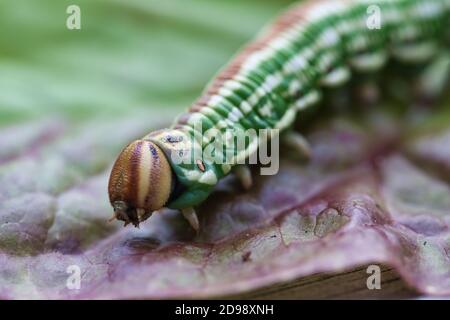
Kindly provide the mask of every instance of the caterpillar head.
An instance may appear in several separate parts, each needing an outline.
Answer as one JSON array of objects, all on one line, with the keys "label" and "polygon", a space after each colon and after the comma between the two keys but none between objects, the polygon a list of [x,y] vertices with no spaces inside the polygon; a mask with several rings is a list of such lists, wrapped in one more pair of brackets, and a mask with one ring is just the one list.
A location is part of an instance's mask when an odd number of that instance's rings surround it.
[{"label": "caterpillar head", "polygon": [[173,177],[172,170],[162,150],[155,144],[146,140],[136,140],[128,145],[120,154],[114,165],[110,176],[108,188],[110,202],[114,209],[114,218],[125,222],[125,226],[130,223],[137,227],[139,223],[149,218],[154,211],[160,209],[167,203],[173,188]]}]

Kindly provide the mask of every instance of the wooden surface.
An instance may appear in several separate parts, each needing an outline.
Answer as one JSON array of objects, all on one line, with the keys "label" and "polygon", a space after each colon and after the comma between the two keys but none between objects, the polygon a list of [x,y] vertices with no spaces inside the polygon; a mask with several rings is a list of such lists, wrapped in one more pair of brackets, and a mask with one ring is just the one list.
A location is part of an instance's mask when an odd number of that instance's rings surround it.
[{"label": "wooden surface", "polygon": [[306,277],[287,283],[260,289],[259,290],[235,296],[228,297],[234,299],[407,299],[420,297],[420,295],[406,285],[394,269],[385,266],[381,266],[381,289],[368,290],[366,283],[369,274],[366,273],[367,265],[338,274],[318,274]]}]

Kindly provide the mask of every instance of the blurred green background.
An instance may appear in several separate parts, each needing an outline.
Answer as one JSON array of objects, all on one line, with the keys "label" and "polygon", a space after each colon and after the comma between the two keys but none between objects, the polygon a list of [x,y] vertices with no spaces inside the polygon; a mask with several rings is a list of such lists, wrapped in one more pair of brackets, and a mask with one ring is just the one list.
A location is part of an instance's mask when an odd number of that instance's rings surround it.
[{"label": "blurred green background", "polygon": [[[81,1],[49,0],[0,0],[0,126],[22,123],[30,119],[64,118],[73,123],[86,120],[107,121],[112,117],[116,118],[149,111],[162,110],[174,115],[186,108],[199,94],[208,81],[232,56],[241,46],[255,36],[260,29],[292,1],[286,0],[122,0],[85,0]],[[66,28],[67,6],[77,4],[81,10],[81,30],[70,30]]]}]

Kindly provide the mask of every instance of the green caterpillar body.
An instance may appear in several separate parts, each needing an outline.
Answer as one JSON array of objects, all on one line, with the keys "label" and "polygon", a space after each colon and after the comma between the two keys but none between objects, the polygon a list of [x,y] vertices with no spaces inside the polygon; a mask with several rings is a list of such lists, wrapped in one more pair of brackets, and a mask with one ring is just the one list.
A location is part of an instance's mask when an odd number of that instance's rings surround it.
[{"label": "green caterpillar body", "polygon": [[[283,14],[252,43],[248,46],[211,82],[202,95],[184,115],[180,116],[171,128],[151,133],[142,139],[156,144],[165,154],[173,172],[175,183],[164,206],[179,209],[195,206],[205,200],[219,180],[229,173],[234,164],[256,151],[262,139],[259,135],[253,135],[242,150],[235,150],[231,163],[219,163],[194,155],[201,154],[213,144],[213,137],[202,133],[210,128],[222,132],[226,130],[243,131],[250,129],[286,129],[292,124],[298,111],[307,108],[321,99],[321,88],[342,86],[350,77],[352,72],[371,73],[378,71],[390,57],[409,63],[422,63],[431,59],[448,46],[450,23],[450,0],[374,0],[370,1],[340,0],[319,1],[315,0],[296,5]],[[379,10],[380,28],[370,28],[369,23],[371,10]],[[183,163],[173,161],[173,154],[191,152],[190,161]],[[201,133],[198,128],[201,123]]]},{"label": "green caterpillar body", "polygon": [[[444,43],[444,31],[449,27],[450,0],[401,0],[387,1],[315,1],[307,5],[302,4],[290,10],[256,41],[241,54],[211,83],[202,96],[190,109],[188,113],[180,117],[173,127],[176,133],[169,129],[146,136],[167,152],[177,148],[177,143],[173,143],[174,138],[184,134],[184,139],[198,142],[197,148],[205,149],[211,141],[196,137],[195,124],[201,122],[203,130],[213,128],[228,130],[259,128],[272,128],[285,129],[294,121],[297,111],[312,105],[320,99],[320,86],[339,86],[349,79],[351,68],[361,72],[373,72],[381,69],[390,55],[407,62],[420,62],[431,59]],[[172,208],[181,208],[197,205],[207,197],[216,183],[232,169],[229,164],[220,165],[202,160],[205,171],[199,168],[196,161],[172,166],[180,183],[186,187],[182,194],[166,205]],[[369,29],[367,25],[368,14],[367,10],[370,5],[379,5],[382,20],[380,29]],[[254,149],[258,144],[252,141],[247,146]],[[253,150],[248,149],[240,152],[250,154]]]}]

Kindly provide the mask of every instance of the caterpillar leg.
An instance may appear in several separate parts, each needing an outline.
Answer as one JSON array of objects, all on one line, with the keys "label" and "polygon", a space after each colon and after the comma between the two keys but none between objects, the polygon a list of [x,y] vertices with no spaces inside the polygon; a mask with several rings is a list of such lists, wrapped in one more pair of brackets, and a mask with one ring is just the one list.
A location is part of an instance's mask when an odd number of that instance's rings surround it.
[{"label": "caterpillar leg", "polygon": [[393,98],[407,105],[411,105],[419,110],[428,110],[430,106],[434,104],[442,95],[446,93],[446,89],[449,81],[450,65],[450,51],[444,50],[429,61],[423,61],[422,63],[414,65],[405,65],[400,63],[394,63],[392,70],[387,69],[388,76],[393,79],[387,83],[391,84],[385,87],[385,91]]},{"label": "caterpillar leg", "polygon": [[192,207],[188,207],[190,208],[185,208],[180,210],[183,215],[189,223],[193,229],[197,232],[199,231],[199,221],[197,215],[195,211]]},{"label": "caterpillar leg", "polygon": [[380,102],[381,97],[380,90],[378,83],[373,79],[368,79],[365,81],[363,81],[355,87],[354,91],[354,95],[358,104],[369,107],[373,107]]},{"label": "caterpillar leg", "polygon": [[249,190],[253,184],[251,172],[250,168],[246,165],[235,165],[237,166],[233,167],[233,172],[238,179],[245,190]]},{"label": "caterpillar leg", "polygon": [[289,131],[282,135],[281,140],[282,138],[282,143],[287,147],[292,149],[304,159],[309,160],[311,156],[311,148],[308,142],[304,136],[294,131]]},{"label": "caterpillar leg", "polygon": [[428,66],[427,66],[423,72],[419,77],[416,84],[417,97],[419,101],[423,103],[432,102],[444,94],[447,86],[450,79],[450,51],[444,51]]}]

